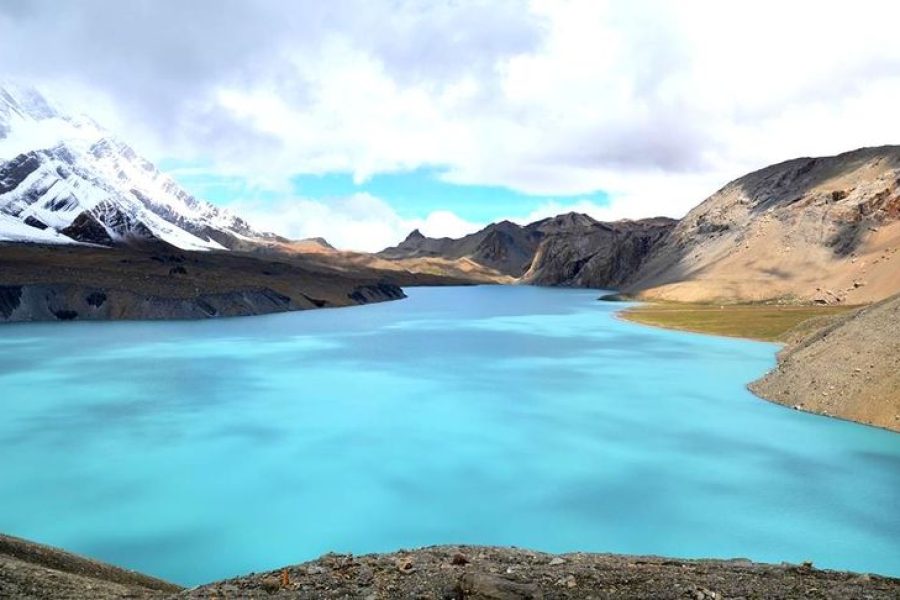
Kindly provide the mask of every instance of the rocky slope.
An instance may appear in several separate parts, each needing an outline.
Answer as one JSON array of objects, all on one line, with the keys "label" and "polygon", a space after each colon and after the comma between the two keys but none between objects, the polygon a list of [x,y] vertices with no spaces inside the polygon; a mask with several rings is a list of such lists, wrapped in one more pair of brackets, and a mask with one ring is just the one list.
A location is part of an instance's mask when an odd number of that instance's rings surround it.
[{"label": "rocky slope", "polygon": [[663,218],[655,218],[636,221],[599,222],[582,215],[584,219],[576,224],[568,225],[563,216],[545,221],[542,227],[545,234],[535,253],[529,268],[522,276],[522,282],[540,285],[558,285],[617,289],[641,266],[648,255],[676,224],[674,220]]},{"label": "rocky slope", "polygon": [[355,305],[406,297],[399,285],[435,284],[443,280],[407,273],[389,273],[361,267],[339,269],[301,256],[263,258],[236,252],[214,252],[184,251],[165,246],[138,249],[120,248],[115,250],[77,246],[43,246],[32,244],[0,244],[0,321],[143,319],[177,319],[251,315],[304,309]]},{"label": "rocky slope", "polygon": [[795,159],[759,170],[729,183],[685,216],[623,287],[623,291],[648,299],[709,302],[770,301],[863,304],[884,299],[900,290],[900,147],[894,146],[861,149],[831,157]]},{"label": "rocky slope", "polygon": [[616,287],[636,271],[653,248],[676,223],[672,220],[663,218],[603,223],[583,214],[569,213],[522,226],[506,221],[490,225],[482,230],[459,239],[443,238],[427,238],[416,230],[397,246],[383,250],[376,256],[390,260],[406,260],[426,258],[439,258],[451,261],[466,260],[496,272],[512,281],[532,284],[589,287]]},{"label": "rocky slope", "polygon": [[134,572],[78,556],[59,549],[0,534],[0,597],[7,599],[53,599],[78,600],[83,599],[108,600],[126,598],[167,598],[181,590],[179,586]]},{"label": "rocky slope", "polygon": [[441,546],[393,553],[361,556],[329,554],[314,561],[266,573],[250,575],[183,590],[166,583],[15,538],[0,536],[0,594],[3,598],[52,600],[82,598],[271,598],[372,600],[394,598],[497,600],[560,599],[665,599],[722,600],[726,598],[791,599],[795,598],[846,599],[867,598],[873,600],[896,598],[900,592],[900,580],[878,576],[818,570],[809,565],[766,565],[740,559],[717,561],[580,553],[553,555],[512,548],[464,546]]},{"label": "rocky slope", "polygon": [[86,117],[68,115],[33,89],[7,85],[0,88],[0,240],[48,243],[87,243],[105,245],[137,244],[161,241],[179,248],[193,250],[226,249],[245,249],[257,242],[278,240],[275,236],[257,231],[235,215],[193,197],[122,141]]},{"label": "rocky slope", "polygon": [[763,378],[751,384],[750,389],[762,397],[803,410],[829,415],[900,431],[900,294],[839,318],[823,327],[799,336],[780,353],[777,368]]}]

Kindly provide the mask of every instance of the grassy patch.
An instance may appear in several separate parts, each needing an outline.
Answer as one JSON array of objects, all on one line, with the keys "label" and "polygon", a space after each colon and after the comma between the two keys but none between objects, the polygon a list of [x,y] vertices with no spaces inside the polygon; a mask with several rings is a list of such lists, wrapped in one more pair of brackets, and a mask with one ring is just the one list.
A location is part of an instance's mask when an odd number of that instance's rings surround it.
[{"label": "grassy patch", "polygon": [[831,318],[857,308],[845,306],[787,306],[754,304],[740,305],[711,305],[664,303],[644,304],[621,312],[623,318],[637,323],[687,331],[768,341],[783,341],[787,333],[809,319]]}]

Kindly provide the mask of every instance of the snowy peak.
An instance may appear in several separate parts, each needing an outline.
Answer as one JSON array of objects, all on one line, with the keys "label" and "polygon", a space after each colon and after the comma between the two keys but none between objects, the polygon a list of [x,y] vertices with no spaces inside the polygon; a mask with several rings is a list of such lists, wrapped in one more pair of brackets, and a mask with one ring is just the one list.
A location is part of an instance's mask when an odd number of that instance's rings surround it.
[{"label": "snowy peak", "polygon": [[0,89],[0,136],[4,135],[4,125],[8,128],[11,120],[15,118],[22,120],[32,120],[39,121],[63,116],[50,104],[44,96],[32,88],[4,83]]},{"label": "snowy peak", "polygon": [[20,225],[13,226],[8,218],[0,219],[0,240],[29,241],[27,233],[33,233],[33,241],[67,243],[86,242],[108,245],[159,241],[190,250],[219,250],[252,244],[254,240],[268,240],[274,236],[255,231],[242,219],[192,196],[150,162],[88,118],[67,116],[33,89],[16,86],[0,88],[0,214],[15,219]]}]

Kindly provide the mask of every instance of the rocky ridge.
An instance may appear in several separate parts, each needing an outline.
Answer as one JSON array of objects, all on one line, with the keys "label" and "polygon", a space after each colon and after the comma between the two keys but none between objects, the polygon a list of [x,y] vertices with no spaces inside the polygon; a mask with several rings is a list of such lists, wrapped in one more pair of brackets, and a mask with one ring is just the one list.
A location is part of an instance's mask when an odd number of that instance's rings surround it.
[{"label": "rocky ridge", "polygon": [[448,260],[467,260],[493,270],[514,282],[545,285],[609,288],[616,287],[638,269],[651,250],[675,224],[674,220],[662,218],[606,223],[597,221],[584,214],[568,213],[522,226],[508,221],[492,224],[477,232],[458,239],[426,237],[416,230],[397,246],[378,252],[378,257],[390,260],[406,260],[429,257],[436,257]]}]

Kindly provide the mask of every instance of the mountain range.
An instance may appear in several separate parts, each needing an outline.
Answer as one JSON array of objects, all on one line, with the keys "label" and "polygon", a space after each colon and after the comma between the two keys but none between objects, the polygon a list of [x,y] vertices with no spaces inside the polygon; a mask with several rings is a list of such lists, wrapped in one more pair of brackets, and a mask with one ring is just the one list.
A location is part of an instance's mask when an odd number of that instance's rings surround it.
[{"label": "mountain range", "polygon": [[655,218],[636,221],[600,222],[584,214],[568,213],[522,226],[506,221],[491,225],[477,232],[459,239],[442,238],[438,239],[426,238],[417,229],[397,246],[380,251],[377,256],[391,260],[436,257],[452,260],[468,259],[521,282],[530,284],[606,288],[616,288],[630,277],[651,251],[675,225],[676,221],[666,218]]},{"label": "mountain range", "polygon": [[574,212],[522,226],[504,220],[460,239],[429,239],[416,230],[396,247],[385,249],[377,255],[392,260],[426,256],[457,260],[464,257],[523,283],[616,289],[626,296],[651,300],[728,303],[756,302],[840,304],[866,304],[900,293],[900,145],[861,149],[831,157],[795,159],[757,171],[732,181],[678,221],[662,218],[604,223]]},{"label": "mountain range", "polygon": [[315,254],[330,265],[366,267],[395,273],[420,272],[468,281],[609,288],[636,298],[729,303],[750,301],[855,304],[878,301],[900,291],[900,146],[866,148],[831,157],[795,159],[765,168],[732,181],[678,221],[662,217],[632,221],[600,222],[584,214],[569,213],[523,225],[503,220],[459,239],[427,237],[417,230],[397,245],[372,255],[337,251],[321,239],[293,241],[257,230],[236,215],[193,196],[130,147],[87,117],[69,115],[33,89],[7,85],[0,90],[0,241],[137,247],[157,244],[189,251],[236,251],[286,256]]}]

